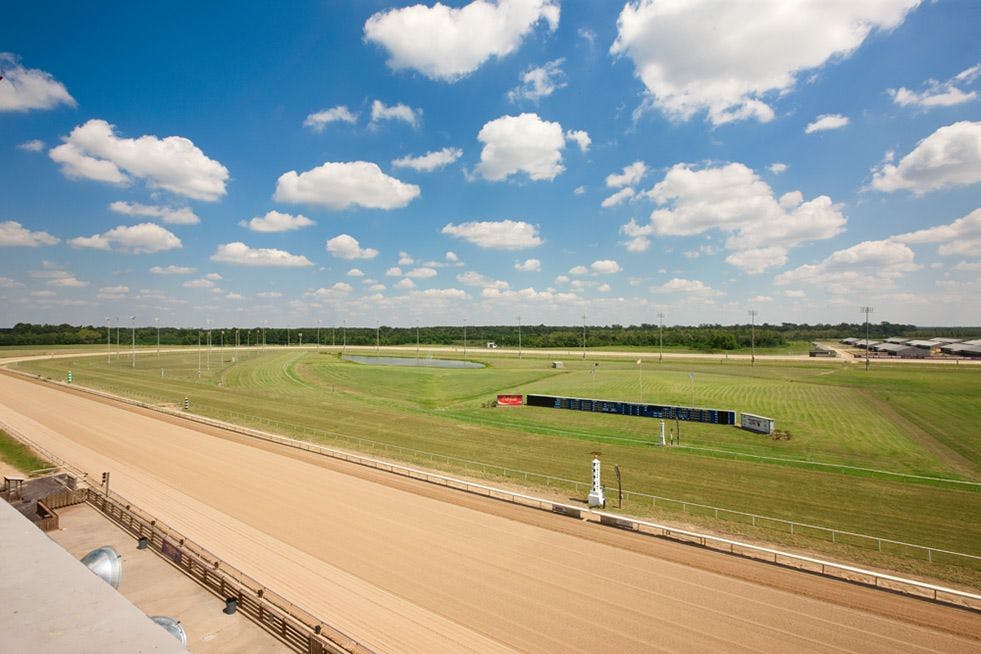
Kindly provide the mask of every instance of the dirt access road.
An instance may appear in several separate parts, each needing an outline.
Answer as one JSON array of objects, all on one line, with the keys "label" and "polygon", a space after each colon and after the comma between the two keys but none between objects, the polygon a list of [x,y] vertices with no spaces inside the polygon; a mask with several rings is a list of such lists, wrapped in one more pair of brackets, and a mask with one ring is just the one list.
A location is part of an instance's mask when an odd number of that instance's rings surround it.
[{"label": "dirt access road", "polygon": [[523,508],[256,441],[246,437],[0,373],[0,420],[97,478],[102,471],[111,471],[113,490],[297,604],[379,652],[442,652],[861,651],[981,651],[981,617],[975,614]]}]

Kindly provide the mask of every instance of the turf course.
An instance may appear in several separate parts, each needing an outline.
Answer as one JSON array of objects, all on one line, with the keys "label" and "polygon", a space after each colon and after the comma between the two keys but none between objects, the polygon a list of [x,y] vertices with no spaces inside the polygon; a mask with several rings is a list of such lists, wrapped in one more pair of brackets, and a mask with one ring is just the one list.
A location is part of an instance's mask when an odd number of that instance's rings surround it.
[{"label": "turf course", "polygon": [[[140,353],[135,371],[125,356],[108,365],[105,358],[52,359],[20,364],[21,369],[63,380],[71,368],[76,383],[175,406],[188,396],[194,412],[337,445],[472,474],[476,468],[384,447],[390,445],[586,482],[591,451],[601,450],[605,465],[620,464],[625,489],[981,555],[981,487],[920,480],[835,468],[814,468],[801,460],[909,474],[981,482],[981,367],[876,364],[871,371],[836,361],[749,363],[724,360],[645,361],[642,372],[634,362],[566,360],[563,370],[549,367],[552,356],[484,357],[484,369],[442,369],[364,365],[341,360],[335,352],[279,348],[235,352],[213,349],[198,376],[198,353]],[[637,401],[690,405],[693,373],[696,406],[731,409],[772,416],[790,438],[777,440],[731,427],[681,423],[681,447],[656,448],[657,420],[528,407],[488,408],[497,392],[536,393]],[[687,521],[727,531],[822,549],[821,545],[697,516],[684,516]],[[928,574],[980,585],[979,573],[933,565]],[[922,568],[873,553],[856,553],[864,561],[918,572]],[[632,514],[661,516],[664,509],[634,501],[623,508]],[[341,438],[336,435],[369,439],[378,445]],[[733,459],[733,453],[769,458]]]}]

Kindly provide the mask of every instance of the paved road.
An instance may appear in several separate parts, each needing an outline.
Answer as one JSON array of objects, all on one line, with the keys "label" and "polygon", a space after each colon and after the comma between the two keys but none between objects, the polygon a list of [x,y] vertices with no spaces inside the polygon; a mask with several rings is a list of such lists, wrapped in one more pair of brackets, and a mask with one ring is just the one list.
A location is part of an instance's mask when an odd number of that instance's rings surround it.
[{"label": "paved road", "polygon": [[529,510],[254,441],[240,436],[0,373],[0,420],[96,477],[111,470],[114,490],[271,588],[380,652],[564,652],[741,651],[806,652],[981,651],[981,618],[972,614],[843,583]]}]

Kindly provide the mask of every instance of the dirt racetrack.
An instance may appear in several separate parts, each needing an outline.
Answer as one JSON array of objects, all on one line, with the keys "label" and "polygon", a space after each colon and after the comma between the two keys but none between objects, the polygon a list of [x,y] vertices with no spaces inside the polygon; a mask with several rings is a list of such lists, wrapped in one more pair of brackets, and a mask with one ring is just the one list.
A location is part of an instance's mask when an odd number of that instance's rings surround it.
[{"label": "dirt racetrack", "polygon": [[97,478],[102,471],[111,471],[113,490],[297,604],[379,652],[437,652],[862,651],[981,651],[981,617],[972,613],[521,508],[254,441],[240,436],[0,373],[0,420]]}]

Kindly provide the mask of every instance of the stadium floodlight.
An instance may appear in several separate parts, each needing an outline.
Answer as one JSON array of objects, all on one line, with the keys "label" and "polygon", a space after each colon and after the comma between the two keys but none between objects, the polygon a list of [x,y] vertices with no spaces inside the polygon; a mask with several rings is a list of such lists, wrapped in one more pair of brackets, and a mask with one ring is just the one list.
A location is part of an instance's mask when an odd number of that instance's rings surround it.
[{"label": "stadium floodlight", "polygon": [[865,346],[865,370],[868,371],[870,363],[869,354],[869,314],[873,312],[873,306],[864,306],[859,308],[859,311],[865,314],[866,333]]},{"label": "stadium floodlight", "polygon": [[748,311],[748,312],[751,317],[752,326],[751,329],[751,366],[755,366],[755,319],[758,314],[758,310],[752,309]]},{"label": "stadium floodlight", "polygon": [[663,323],[665,315],[663,312],[658,312],[657,315],[659,319],[659,363],[663,363]]}]

